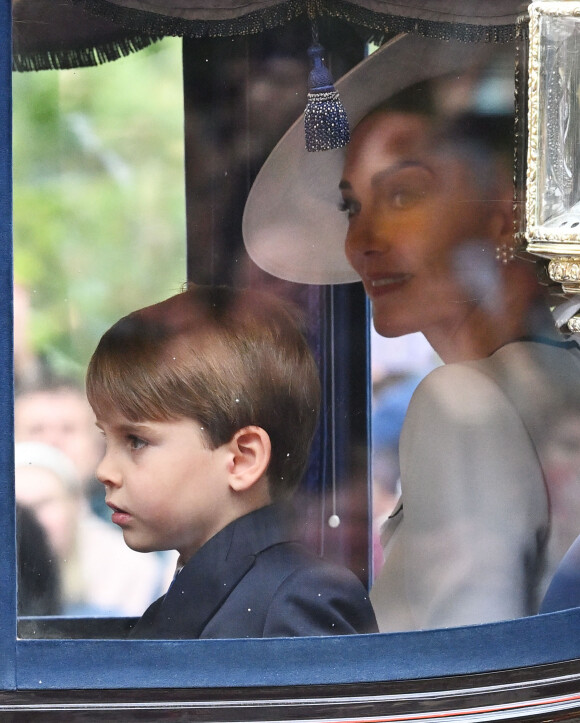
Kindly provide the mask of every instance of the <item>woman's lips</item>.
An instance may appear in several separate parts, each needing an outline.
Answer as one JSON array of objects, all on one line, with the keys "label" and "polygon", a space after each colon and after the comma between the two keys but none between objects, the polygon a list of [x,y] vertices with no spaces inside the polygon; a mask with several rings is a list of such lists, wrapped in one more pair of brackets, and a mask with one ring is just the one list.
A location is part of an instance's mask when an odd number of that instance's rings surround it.
[{"label": "woman's lips", "polygon": [[365,281],[365,286],[370,297],[372,297],[386,293],[403,285],[412,279],[412,274],[404,273],[396,274],[389,274],[382,276],[376,276],[371,278],[367,277]]}]

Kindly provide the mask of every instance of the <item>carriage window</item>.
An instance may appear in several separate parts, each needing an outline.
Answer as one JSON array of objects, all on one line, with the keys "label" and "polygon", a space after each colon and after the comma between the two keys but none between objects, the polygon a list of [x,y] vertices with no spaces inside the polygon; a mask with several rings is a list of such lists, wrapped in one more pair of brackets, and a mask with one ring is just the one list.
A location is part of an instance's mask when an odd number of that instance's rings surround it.
[{"label": "carriage window", "polygon": [[[247,3],[141,0],[14,0],[0,5],[0,83],[10,75],[8,26],[13,13],[13,93],[0,93],[0,281],[5,318],[0,325],[0,468],[4,474],[1,514],[0,710],[36,717],[61,711],[113,720],[174,718],[176,711],[217,717],[308,719],[380,718],[568,716],[578,705],[579,546],[580,351],[568,320],[579,308],[548,281],[544,261],[525,253],[521,231],[523,164],[517,169],[518,191],[513,208],[513,148],[526,146],[521,114],[514,138],[514,45],[526,35],[521,3],[447,3],[445,18],[431,0],[419,3],[307,2],[262,1],[246,18]],[[548,113],[542,138],[561,191],[558,141],[573,127],[576,29],[550,21]],[[273,401],[260,421],[240,421],[253,394]],[[299,479],[293,500],[297,525],[290,531],[285,497]],[[233,497],[250,505],[223,519]],[[572,145],[565,147],[563,173],[574,167]],[[13,114],[13,180],[7,156]],[[132,473],[120,496],[119,466]],[[578,274],[566,260],[558,272]]]},{"label": "carriage window", "polygon": [[[343,151],[341,109],[333,93],[311,87],[304,121],[286,131],[303,111],[310,65],[301,39],[312,30],[305,20],[252,37],[164,39],[126,58],[97,67],[14,75],[14,153],[15,485],[18,516],[20,637],[118,637],[139,629],[141,637],[239,637],[236,626],[196,621],[198,635],[176,632],[155,607],[141,628],[134,621],[169,588],[166,605],[191,571],[190,561],[227,528],[236,542],[231,524],[276,503],[291,490],[287,475],[301,475],[294,500],[300,545],[329,563],[315,570],[345,582],[338,595],[361,595],[351,619],[329,617],[328,629],[310,621],[296,633],[289,620],[271,628],[245,627],[243,637],[418,631],[524,618],[542,612],[551,579],[580,532],[580,484],[577,469],[579,403],[573,390],[580,370],[578,341],[555,326],[562,300],[538,282],[538,269],[513,234],[514,42],[478,46],[414,34],[370,39],[360,28],[335,20],[319,24],[340,97],[351,120],[351,140]],[[212,321],[229,298],[238,336],[251,333],[248,308],[257,324],[277,323],[278,306],[256,303],[271,296],[296,308],[320,384],[321,410],[316,427],[317,397],[309,378],[297,385],[303,407],[287,418],[273,402],[271,419],[213,433],[216,409],[207,419],[181,412],[193,386],[184,385],[195,362],[218,370],[221,357],[191,319],[179,327],[184,299]],[[129,497],[115,496],[113,456],[121,445],[137,471],[152,448],[164,448],[167,428],[191,441],[192,430],[178,425],[195,419],[196,466],[213,480],[215,451],[241,438],[234,459],[266,450],[264,470],[244,488],[241,474],[218,502],[236,490],[236,517],[202,509],[199,539],[182,520],[177,486],[164,496],[149,477],[138,478],[151,490],[143,529]],[[179,461],[192,474],[191,448],[184,443],[173,448],[155,472],[181,484]],[[152,305],[109,333],[89,372],[89,405],[83,388],[87,366],[99,339],[121,316]],[[294,332],[279,322],[277,356],[285,354]],[[213,289],[204,296],[190,290],[171,302],[187,281]],[[228,394],[199,376],[213,403]],[[317,113],[335,113],[329,138]],[[229,376],[236,385],[261,370],[258,357],[245,377]],[[239,410],[247,401],[231,389]],[[293,469],[295,449],[305,458]]]}]

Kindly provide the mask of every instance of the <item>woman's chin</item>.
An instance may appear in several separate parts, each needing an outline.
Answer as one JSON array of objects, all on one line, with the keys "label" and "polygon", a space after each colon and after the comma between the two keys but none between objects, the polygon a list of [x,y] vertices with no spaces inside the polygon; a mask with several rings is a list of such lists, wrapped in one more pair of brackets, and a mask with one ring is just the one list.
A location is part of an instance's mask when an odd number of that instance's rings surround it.
[{"label": "woman's chin", "polygon": [[421,331],[417,324],[409,322],[405,324],[405,320],[395,315],[389,318],[383,318],[383,316],[375,314],[373,317],[373,322],[376,332],[381,336],[388,338],[395,338]]}]

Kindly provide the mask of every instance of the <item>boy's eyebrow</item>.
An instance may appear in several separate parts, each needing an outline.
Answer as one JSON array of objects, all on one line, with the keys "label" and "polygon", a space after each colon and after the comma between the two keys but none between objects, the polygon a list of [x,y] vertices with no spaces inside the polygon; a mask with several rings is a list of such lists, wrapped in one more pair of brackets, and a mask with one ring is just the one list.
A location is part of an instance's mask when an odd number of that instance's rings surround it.
[{"label": "boy's eyebrow", "polygon": [[108,426],[116,431],[133,431],[141,429],[148,428],[148,422],[133,422],[129,420],[125,420],[119,423],[114,423],[108,424],[97,420],[95,424],[99,429],[103,430],[105,426]]}]

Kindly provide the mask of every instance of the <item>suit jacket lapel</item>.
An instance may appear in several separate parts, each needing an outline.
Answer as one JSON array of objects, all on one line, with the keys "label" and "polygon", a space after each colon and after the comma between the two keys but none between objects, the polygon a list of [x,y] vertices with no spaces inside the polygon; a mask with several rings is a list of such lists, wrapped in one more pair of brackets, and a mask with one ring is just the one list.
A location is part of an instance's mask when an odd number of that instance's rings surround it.
[{"label": "suit jacket lapel", "polygon": [[232,591],[253,565],[257,554],[268,547],[291,539],[288,529],[288,517],[285,510],[272,505],[253,512],[233,522],[208,541],[179,572],[164,597],[154,603],[146,612],[134,629],[134,637],[177,638],[197,638]]},{"label": "suit jacket lapel", "polygon": [[385,554],[396,531],[403,519],[403,503],[402,496],[400,496],[389,516],[382,525],[380,531],[380,538],[382,547]]}]

